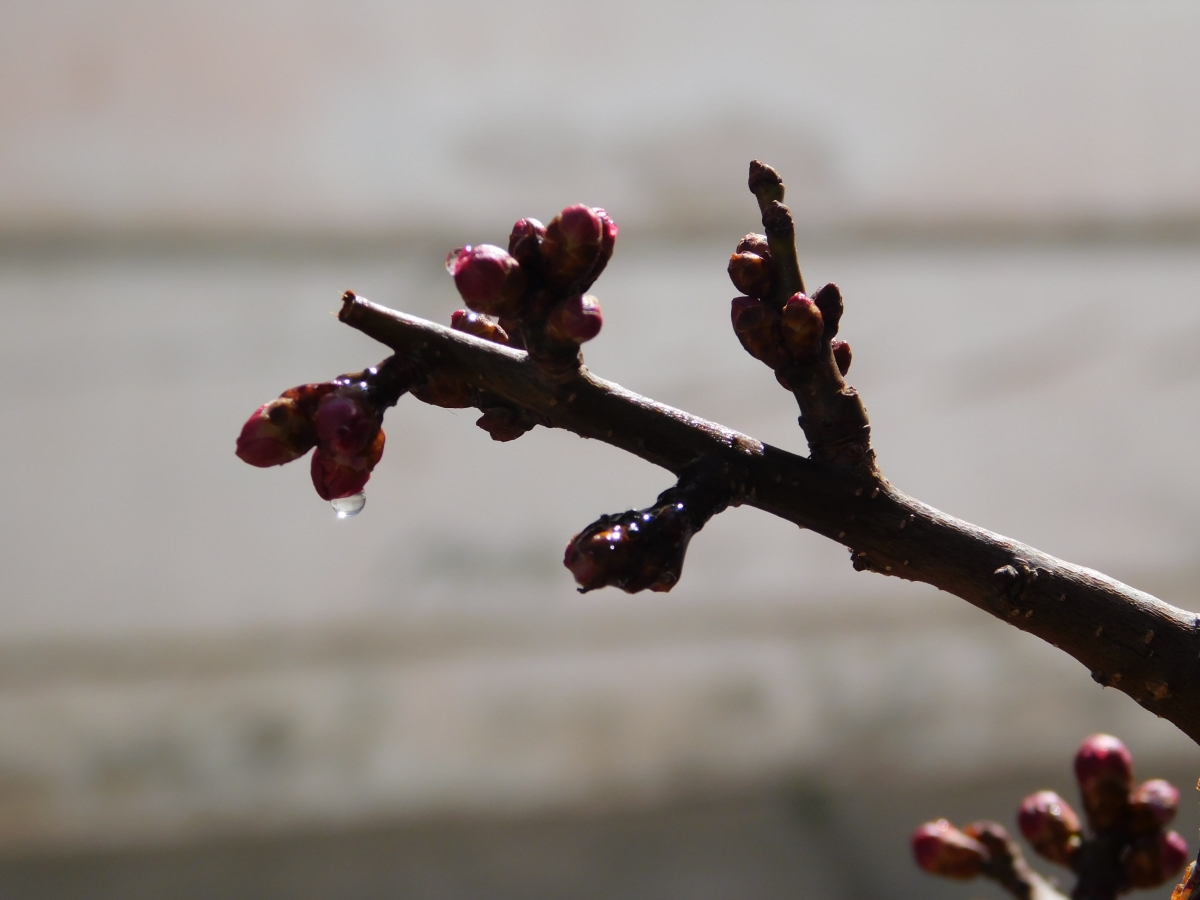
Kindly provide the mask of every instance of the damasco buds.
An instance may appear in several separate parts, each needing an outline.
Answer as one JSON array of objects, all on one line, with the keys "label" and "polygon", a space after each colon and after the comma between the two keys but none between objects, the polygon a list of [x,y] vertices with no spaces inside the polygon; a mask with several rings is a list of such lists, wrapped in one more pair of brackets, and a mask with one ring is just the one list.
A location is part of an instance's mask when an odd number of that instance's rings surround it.
[{"label": "damasco buds", "polygon": [[517,221],[514,225],[510,235],[508,249],[510,254],[524,267],[536,267],[539,260],[541,244],[546,232],[546,228],[539,220],[531,218],[524,218]]},{"label": "damasco buds", "polygon": [[453,312],[451,316],[451,328],[499,344],[509,344],[509,337],[505,330],[496,322],[484,315],[465,309],[461,309]]},{"label": "damasco buds", "polygon": [[945,818],[919,826],[914,832],[911,838],[912,849],[918,866],[927,872],[945,877],[966,880],[978,876],[990,859],[990,853],[984,845],[956,828]]},{"label": "damasco buds", "polygon": [[527,279],[517,260],[501,248],[487,244],[473,246],[469,245],[451,252],[447,258],[446,265],[462,298],[471,309],[488,315],[509,316],[518,313],[527,285]]},{"label": "damasco buds", "polygon": [[848,372],[852,359],[852,354],[850,346],[847,342],[840,340],[832,340],[831,347],[835,362],[841,375],[845,376]]},{"label": "damasco buds", "polygon": [[361,491],[369,479],[371,472],[382,456],[385,439],[384,432],[379,430],[369,445],[357,456],[349,458],[340,458],[327,453],[320,447],[314,452],[311,467],[311,475],[314,486],[319,496],[326,500],[332,500],[353,495]]},{"label": "damasco buds", "polygon": [[781,333],[784,345],[793,359],[797,361],[806,361],[814,359],[821,345],[824,329],[822,314],[812,299],[801,293],[796,293],[789,298],[784,307],[781,318]]},{"label": "damasco buds", "polygon": [[551,311],[546,321],[545,332],[551,339],[562,343],[581,344],[592,339],[600,332],[602,325],[602,316],[598,300],[594,296],[577,294],[568,297],[558,303]]},{"label": "damasco buds", "polygon": [[825,336],[829,338],[836,336],[840,320],[844,310],[844,303],[837,284],[830,283],[819,289],[813,296],[813,301],[821,312],[825,327]]},{"label": "damasco buds", "polygon": [[1022,834],[1040,855],[1057,863],[1068,865],[1082,843],[1082,831],[1079,818],[1069,804],[1053,791],[1041,791],[1027,797],[1022,801],[1018,813],[1018,825]]},{"label": "damasco buds", "polygon": [[[770,295],[773,279],[773,270],[765,238],[759,235],[747,235],[739,245],[738,250],[730,258],[727,270],[733,284],[739,291],[752,297],[765,298]],[[743,244],[750,244],[746,249],[742,249]],[[757,240],[750,240],[762,238],[760,245]]]},{"label": "damasco buds", "polygon": [[1130,886],[1136,888],[1152,888],[1162,885],[1179,873],[1187,862],[1189,856],[1186,841],[1174,830],[1141,837],[1134,841],[1123,861],[1124,874]]},{"label": "damasco buds", "polygon": [[560,291],[570,289],[581,293],[586,290],[602,271],[612,254],[618,229],[604,210],[578,204],[566,208],[548,224],[540,246],[544,280],[552,290]]},{"label": "damasco buds", "polygon": [[1129,828],[1132,833],[1139,834],[1152,832],[1170,823],[1174,818],[1178,808],[1179,792],[1173,785],[1163,779],[1152,779],[1140,785],[1130,796]]},{"label": "damasco buds", "polygon": [[523,420],[516,410],[511,408],[498,406],[485,409],[482,416],[475,422],[478,427],[488,432],[493,440],[499,442],[505,442],[517,439],[530,430],[533,426]]},{"label": "damasco buds", "polygon": [[731,303],[731,319],[734,331],[743,346],[749,354],[774,369],[778,368],[788,361],[780,329],[780,314],[758,298],[748,297],[736,297]]},{"label": "damasco buds", "polygon": [[669,591],[679,580],[687,547],[694,530],[682,503],[672,503],[648,509],[603,517],[570,540],[564,556],[564,564],[572,573],[583,592],[607,586],[616,586],[632,594],[647,588],[654,591]]},{"label": "damasco buds", "polygon": [[1074,771],[1080,788],[1084,810],[1092,827],[1100,831],[1116,826],[1125,818],[1129,807],[1129,792],[1132,781],[1132,757],[1121,741],[1111,735],[1097,734],[1085,739],[1077,752],[1074,763]]},{"label": "damasco buds", "polygon": [[236,443],[236,455],[245,462],[258,467],[266,467],[285,464],[302,456],[316,444],[316,430],[309,416],[304,413],[294,398],[281,397],[260,407],[245,423]]}]

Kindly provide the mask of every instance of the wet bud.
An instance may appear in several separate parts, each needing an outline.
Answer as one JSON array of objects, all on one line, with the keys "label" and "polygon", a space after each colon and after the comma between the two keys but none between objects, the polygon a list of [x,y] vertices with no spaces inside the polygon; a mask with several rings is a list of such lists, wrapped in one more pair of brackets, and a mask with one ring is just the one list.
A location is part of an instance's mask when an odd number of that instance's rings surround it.
[{"label": "wet bud", "polygon": [[978,876],[990,859],[990,854],[984,845],[955,828],[945,818],[919,826],[914,832],[911,839],[914,856],[919,867],[928,873],[964,880]]},{"label": "wet bud", "polygon": [[762,258],[769,264],[771,263],[771,255],[767,238],[764,234],[751,233],[744,236],[739,242],[734,253],[752,253]]},{"label": "wet bud", "polygon": [[510,254],[524,267],[536,268],[540,258],[540,249],[542,240],[546,232],[546,228],[539,220],[532,218],[523,218],[515,223],[510,235],[508,249]]},{"label": "wet bud", "polygon": [[1130,795],[1129,829],[1133,834],[1141,834],[1153,832],[1172,821],[1178,808],[1179,792],[1170,782],[1162,779],[1153,779],[1142,784]]},{"label": "wet bud", "polygon": [[470,384],[460,379],[446,376],[432,376],[424,381],[413,385],[410,391],[413,396],[425,403],[446,408],[466,408],[474,405],[475,393]]},{"label": "wet bud", "polygon": [[1200,888],[1200,869],[1194,861],[1188,867],[1182,882],[1175,887],[1171,895],[1171,900],[1193,900]]},{"label": "wet bud", "polygon": [[245,423],[236,443],[236,455],[245,462],[260,467],[279,465],[295,460],[312,448],[316,442],[316,430],[310,417],[304,413],[300,404],[293,398],[281,397],[260,407]]},{"label": "wet bud", "polygon": [[598,300],[590,295],[572,295],[559,302],[551,311],[545,325],[546,334],[553,340],[563,343],[580,344],[592,339],[600,332],[602,325],[602,316]]},{"label": "wet bud", "polygon": [[1124,873],[1129,886],[1135,888],[1152,888],[1162,885],[1178,874],[1187,862],[1189,856],[1186,841],[1176,832],[1168,831],[1138,838],[1131,844],[1123,860]]},{"label": "wet bud", "polygon": [[772,283],[773,273],[769,260],[750,252],[741,252],[731,255],[727,271],[735,287],[746,295],[759,298],[769,297]]},{"label": "wet bud", "polygon": [[372,442],[381,425],[381,418],[367,398],[367,391],[358,385],[347,385],[324,397],[319,404],[314,418],[318,446],[326,457],[342,462],[349,462],[359,457]]},{"label": "wet bud", "polygon": [[531,428],[514,409],[506,407],[491,407],[483,411],[483,415],[476,421],[476,425],[489,433],[493,441],[504,442],[514,440],[528,432]]},{"label": "wet bud", "polygon": [[822,315],[813,300],[801,293],[795,293],[785,304],[781,317],[781,332],[784,345],[793,359],[800,361],[808,361],[814,358],[820,348],[824,329]]},{"label": "wet bud", "polygon": [[830,283],[819,289],[813,296],[813,300],[821,312],[825,326],[825,336],[831,338],[837,334],[844,307],[840,291],[836,284]]},{"label": "wet bud", "polygon": [[572,573],[582,593],[612,585],[633,594],[647,588],[654,591],[670,591],[680,577],[688,543],[695,529],[683,503],[679,502],[611,516],[604,516],[572,539],[565,550],[564,564]]},{"label": "wet bud", "polygon": [[739,297],[733,300],[731,306],[731,319],[735,333],[748,353],[774,369],[778,369],[789,360],[783,344],[780,326],[780,314],[757,298]]},{"label": "wet bud", "polygon": [[852,360],[852,354],[850,346],[847,342],[840,340],[832,340],[831,347],[834,359],[840,373],[843,377],[848,373]]},{"label": "wet bud", "polygon": [[490,315],[516,315],[521,308],[527,280],[516,259],[499,247],[485,244],[474,247],[469,246],[450,252],[446,264],[464,301],[472,310]]},{"label": "wet bud", "polygon": [[555,291],[573,290],[580,293],[587,289],[604,268],[612,253],[618,229],[604,210],[577,204],[565,209],[548,224],[541,246],[541,255],[545,280],[548,286]]},{"label": "wet bud", "polygon": [[1128,813],[1129,791],[1132,780],[1132,757],[1121,741],[1111,735],[1097,734],[1085,739],[1077,752],[1074,763],[1075,774],[1079,784],[1085,812],[1091,825],[1098,831],[1109,829],[1121,823]]},{"label": "wet bud", "polygon": [[1026,797],[1019,806],[1018,823],[1021,832],[1037,853],[1054,862],[1067,866],[1082,843],[1080,819],[1068,803],[1053,791],[1041,791]]},{"label": "wet bud", "polygon": [[332,500],[353,495],[361,491],[369,479],[371,472],[381,457],[385,441],[385,434],[380,428],[371,442],[358,457],[347,461],[337,459],[328,455],[319,447],[313,454],[311,470],[312,480],[318,494],[325,500]]},{"label": "wet bud", "polygon": [[498,324],[487,316],[464,309],[453,311],[451,318],[451,328],[499,344],[508,345],[508,336],[505,330]]}]

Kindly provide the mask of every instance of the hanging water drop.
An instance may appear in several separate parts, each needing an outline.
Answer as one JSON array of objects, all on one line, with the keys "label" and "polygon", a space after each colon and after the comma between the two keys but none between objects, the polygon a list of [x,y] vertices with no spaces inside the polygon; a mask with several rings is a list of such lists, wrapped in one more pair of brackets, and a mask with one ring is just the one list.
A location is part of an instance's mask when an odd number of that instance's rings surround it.
[{"label": "hanging water drop", "polygon": [[336,512],[336,516],[338,520],[343,520],[356,516],[364,508],[366,501],[365,492],[360,492],[350,496],[333,499],[330,504]]}]

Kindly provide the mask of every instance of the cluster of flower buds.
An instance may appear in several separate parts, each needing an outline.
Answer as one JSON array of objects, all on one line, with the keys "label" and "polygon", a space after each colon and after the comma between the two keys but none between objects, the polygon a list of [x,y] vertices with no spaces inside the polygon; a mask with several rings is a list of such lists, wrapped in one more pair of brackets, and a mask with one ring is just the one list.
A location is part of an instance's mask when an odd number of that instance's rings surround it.
[{"label": "cluster of flower buds", "polygon": [[[1152,888],[1166,883],[1180,872],[1188,858],[1187,844],[1178,833],[1164,829],[1173,819],[1178,806],[1179,792],[1168,782],[1157,778],[1138,785],[1134,784],[1132,756],[1122,742],[1110,735],[1098,734],[1085,739],[1076,754],[1074,768],[1090,837],[1084,830],[1079,816],[1063,798],[1052,791],[1040,791],[1023,798],[1016,816],[1021,833],[1040,856],[1073,869],[1081,878],[1098,876],[1083,870],[1092,865],[1099,873],[1116,872],[1113,894],[1139,888]],[[968,878],[988,873],[989,851],[978,839],[980,830],[991,823],[978,823],[959,831],[944,819],[920,826],[913,835],[912,846],[918,865],[927,872],[954,878]]]},{"label": "cluster of flower buds", "polygon": [[532,217],[519,220],[513,227],[507,251],[494,245],[465,246],[449,253],[446,264],[465,303],[477,318],[471,319],[467,310],[455,313],[454,327],[485,339],[535,351],[574,353],[578,346],[598,335],[603,322],[598,301],[585,293],[607,265],[615,245],[618,228],[604,210],[576,204],[561,211],[547,226]]},{"label": "cluster of flower buds", "polygon": [[603,516],[571,539],[564,554],[564,565],[572,572],[581,593],[608,586],[619,587],[630,594],[646,589],[659,592],[670,591],[680,579],[689,541],[711,517],[725,508],[728,502],[727,483],[722,479],[708,479],[701,473],[688,473],[675,486],[661,493],[652,507]]},{"label": "cluster of flower buds", "polygon": [[315,448],[310,469],[317,493],[326,501],[351,496],[361,491],[382,454],[385,438],[381,425],[385,409],[395,404],[401,395],[412,386],[417,376],[411,365],[394,355],[377,367],[339,377],[329,382],[302,385],[288,390],[253,413],[245,423],[236,443],[236,456],[253,466],[266,467],[289,463]]}]

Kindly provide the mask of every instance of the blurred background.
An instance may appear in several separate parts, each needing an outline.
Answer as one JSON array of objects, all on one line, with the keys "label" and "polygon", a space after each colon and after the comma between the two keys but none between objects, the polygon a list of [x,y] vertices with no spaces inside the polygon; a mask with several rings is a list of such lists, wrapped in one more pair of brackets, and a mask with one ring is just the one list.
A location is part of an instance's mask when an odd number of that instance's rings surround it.
[{"label": "blurred background", "polygon": [[388,446],[361,516],[341,523],[310,488],[306,463],[261,472],[231,453],[243,418],[282,389],[377,363],[387,351],[329,316],[344,289],[444,323],[459,302],[441,261],[452,246],[505,239],[512,220],[582,202],[606,207],[622,228],[614,260],[596,287],[607,325],[586,356],[597,375],[802,453],[793,400],[738,345],[728,325],[727,254],[758,223],[744,177],[753,156],[777,166],[788,185],[808,284],[837,280],[848,302],[843,323],[883,469],[899,488],[949,512],[1196,609],[1200,533],[1200,6],[1189,2],[390,3],[1,1],[0,14],[0,482],[10,507],[0,526],[0,892],[5,898],[689,898],[1000,897],[989,883],[954,884],[923,876],[909,860],[908,833],[929,817],[1012,819],[1023,794],[1049,786],[1072,798],[1070,755],[1088,732],[1113,731],[1133,749],[1141,777],[1171,776],[1184,791],[1179,830],[1196,847],[1198,748],[1055,649],[933,589],[852,571],[845,549],[748,508],[723,513],[693,542],[682,583],[670,595],[577,594],[560,558],[567,539],[600,514],[648,504],[671,476],[609,448],[543,429],[501,446],[472,424],[477,415],[403,401],[387,420]]}]

